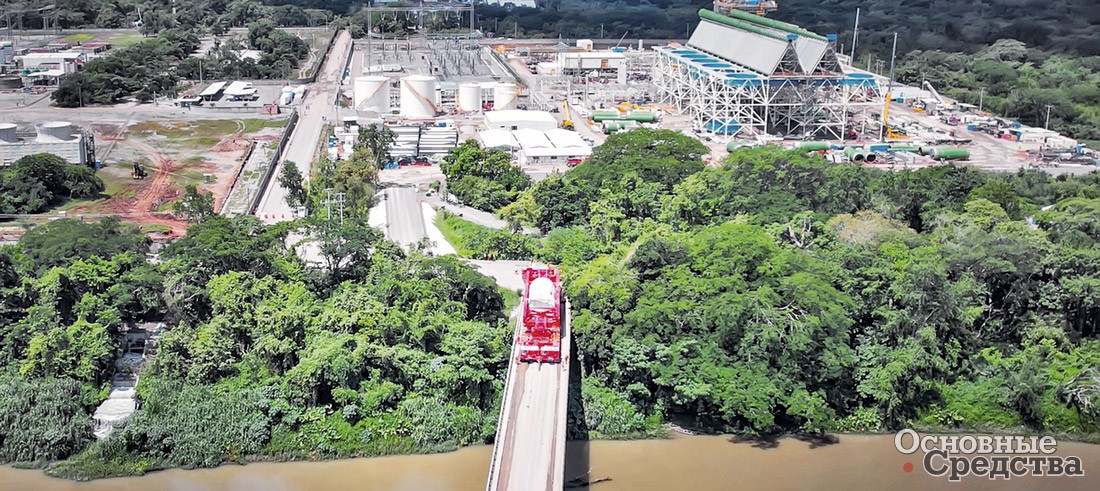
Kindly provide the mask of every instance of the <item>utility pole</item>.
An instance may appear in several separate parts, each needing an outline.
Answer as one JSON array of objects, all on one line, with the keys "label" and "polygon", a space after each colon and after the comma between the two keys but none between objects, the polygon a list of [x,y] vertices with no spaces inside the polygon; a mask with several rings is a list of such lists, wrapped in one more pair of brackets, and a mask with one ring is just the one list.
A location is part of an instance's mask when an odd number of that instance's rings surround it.
[{"label": "utility pole", "polygon": [[853,33],[852,45],[851,52],[850,56],[851,62],[854,66],[855,58],[857,42],[859,25],[860,9],[858,6],[857,8]]},{"label": "utility pole", "polygon": [[366,62],[367,72],[369,74],[371,73],[372,53],[372,12],[371,8],[372,2],[368,2],[367,7],[368,14],[367,25],[367,58]]},{"label": "utility pole", "polygon": [[982,112],[983,109],[984,97],[985,88],[983,86],[980,90],[979,108],[979,112]]},{"label": "utility pole", "polygon": [[602,22],[600,25],[600,39],[603,39],[604,37],[604,25]]},{"label": "utility pole", "polygon": [[1046,116],[1046,120],[1044,128],[1045,129],[1049,130],[1049,126],[1051,110],[1053,106],[1049,104],[1045,106],[1047,110]]}]

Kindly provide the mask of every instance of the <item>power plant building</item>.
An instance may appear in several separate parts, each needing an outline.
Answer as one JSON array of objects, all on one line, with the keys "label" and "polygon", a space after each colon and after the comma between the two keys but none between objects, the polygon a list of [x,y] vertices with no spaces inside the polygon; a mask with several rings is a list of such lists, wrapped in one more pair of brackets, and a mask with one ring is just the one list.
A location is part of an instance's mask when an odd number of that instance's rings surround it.
[{"label": "power plant building", "polygon": [[882,99],[880,87],[872,75],[861,73],[846,73],[838,60],[836,34],[821,36],[793,25],[736,10],[724,15],[700,9],[700,22],[686,46],[664,46],[656,48],[658,55],[653,77],[659,101],[677,107],[681,113],[690,114],[696,130],[712,134],[721,139],[769,134],[796,139],[841,139],[855,130],[848,117],[877,109]]}]

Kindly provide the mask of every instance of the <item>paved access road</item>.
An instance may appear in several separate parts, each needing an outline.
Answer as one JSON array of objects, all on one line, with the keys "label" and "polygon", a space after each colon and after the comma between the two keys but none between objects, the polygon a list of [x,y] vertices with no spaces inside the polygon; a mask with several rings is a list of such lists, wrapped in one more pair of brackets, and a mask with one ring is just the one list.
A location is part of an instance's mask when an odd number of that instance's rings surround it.
[{"label": "paved access road", "polygon": [[386,220],[389,239],[406,248],[427,236],[420,205],[420,195],[415,188],[403,187],[393,187],[385,189]]},{"label": "paved access road", "polygon": [[344,29],[337,36],[316,81],[308,86],[306,94],[299,108],[299,120],[293,132],[272,180],[268,187],[257,211],[257,215],[267,223],[271,223],[293,219],[293,211],[286,203],[286,190],[276,181],[285,161],[293,161],[305,177],[309,178],[310,166],[316,155],[323,126],[327,122],[338,122],[338,107],[336,102],[348,57],[351,50],[351,35]]}]

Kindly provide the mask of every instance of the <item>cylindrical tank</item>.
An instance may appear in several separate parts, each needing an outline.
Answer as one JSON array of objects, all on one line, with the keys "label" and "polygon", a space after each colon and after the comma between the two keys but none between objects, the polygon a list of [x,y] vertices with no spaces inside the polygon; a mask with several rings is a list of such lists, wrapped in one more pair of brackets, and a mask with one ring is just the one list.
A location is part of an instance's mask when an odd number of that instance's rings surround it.
[{"label": "cylindrical tank", "polygon": [[58,121],[47,122],[36,125],[37,134],[36,143],[42,143],[63,142],[73,140],[73,127],[70,122]]},{"label": "cylindrical tank", "polygon": [[657,117],[652,111],[635,110],[630,112],[626,114],[625,118],[631,120],[641,122],[651,122],[656,121]]},{"label": "cylindrical tank", "polygon": [[457,101],[458,111],[471,112],[476,112],[481,110],[482,100],[481,85],[478,83],[464,83],[459,86]]},{"label": "cylindrical tank", "polygon": [[862,147],[855,147],[852,146],[845,148],[844,153],[850,161],[856,162],[860,162],[865,159],[866,155]]},{"label": "cylindrical tank", "polygon": [[967,160],[970,156],[970,151],[962,148],[948,147],[936,147],[931,150],[931,156],[937,160]]},{"label": "cylindrical tank", "polygon": [[0,141],[8,143],[14,143],[18,141],[17,132],[17,125],[12,123],[0,123]]},{"label": "cylindrical tank", "polygon": [[434,117],[437,112],[436,88],[437,80],[434,76],[411,75],[401,79],[401,89],[400,112],[403,117],[410,118],[427,118]]},{"label": "cylindrical tank", "polygon": [[498,110],[515,109],[517,102],[517,89],[515,83],[499,83],[494,90],[494,104],[493,109]]},{"label": "cylindrical tank", "polygon": [[831,147],[829,143],[825,141],[807,141],[799,144],[798,147],[800,149],[808,152],[815,151],[820,151],[829,150]]},{"label": "cylindrical tank", "polygon": [[390,82],[389,78],[380,76],[362,76],[355,79],[354,89],[355,99],[355,108],[359,110],[376,112],[377,113],[389,113],[390,109]]}]

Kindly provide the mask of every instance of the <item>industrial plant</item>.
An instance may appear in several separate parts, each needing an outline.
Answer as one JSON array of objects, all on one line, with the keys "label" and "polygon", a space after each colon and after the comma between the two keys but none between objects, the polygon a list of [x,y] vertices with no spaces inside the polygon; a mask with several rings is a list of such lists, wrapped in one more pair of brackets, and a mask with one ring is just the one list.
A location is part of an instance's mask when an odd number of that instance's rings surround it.
[{"label": "industrial plant", "polygon": [[95,163],[95,147],[93,135],[76,127],[71,122],[54,121],[35,124],[33,130],[21,131],[17,124],[9,123],[0,123],[0,167],[7,166],[25,156],[43,153],[54,154],[73,164],[90,165]]}]

